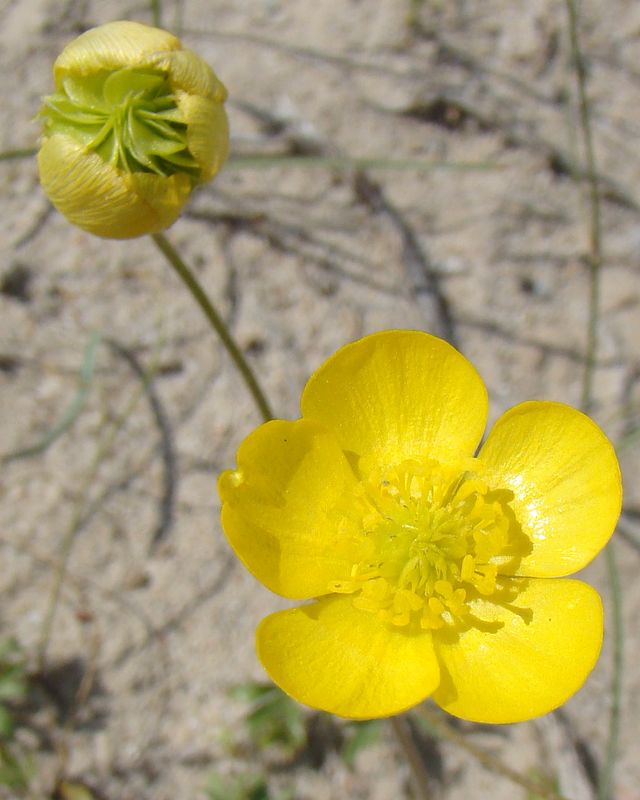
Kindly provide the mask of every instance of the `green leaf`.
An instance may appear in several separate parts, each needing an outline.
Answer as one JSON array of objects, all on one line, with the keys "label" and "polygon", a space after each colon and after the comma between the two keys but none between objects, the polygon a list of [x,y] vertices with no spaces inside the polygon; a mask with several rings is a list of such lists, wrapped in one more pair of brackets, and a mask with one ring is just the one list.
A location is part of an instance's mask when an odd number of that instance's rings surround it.
[{"label": "green leaf", "polygon": [[79,783],[62,780],[56,788],[54,796],[55,800],[95,800],[94,793],[84,785]]},{"label": "green leaf", "polygon": [[27,680],[22,665],[9,666],[3,674],[2,669],[2,665],[0,665],[0,700],[20,700],[25,697],[27,689]]},{"label": "green leaf", "polygon": [[11,714],[4,706],[0,706],[0,739],[11,739],[15,725]]},{"label": "green leaf", "polygon": [[294,753],[306,744],[307,736],[303,712],[300,706],[274,685],[269,683],[251,683],[234,687],[230,692],[232,697],[249,703],[251,707],[245,716],[245,720],[249,734],[256,745],[262,747],[277,744]]},{"label": "green leaf", "polygon": [[210,776],[205,790],[209,800],[270,800],[268,786],[264,776],[242,776],[235,778],[225,778],[213,772]]},{"label": "green leaf", "polygon": [[341,748],[340,754],[343,760],[350,768],[354,765],[355,759],[360,752],[368,747],[379,742],[383,727],[381,720],[369,720],[360,722],[349,722],[345,724],[344,729],[345,741]]},{"label": "green leaf", "polygon": [[9,740],[13,735],[15,725],[13,717],[9,711],[4,706],[0,705],[0,739]]},{"label": "green leaf", "polygon": [[7,639],[0,642],[0,701],[21,701],[26,695],[28,686],[23,657],[19,647],[14,639]]},{"label": "green leaf", "polygon": [[0,741],[0,786],[3,786],[14,789],[27,789],[29,785],[29,773],[30,769],[28,763],[24,764],[5,746]]},{"label": "green leaf", "polygon": [[[558,794],[560,790],[559,782],[556,777],[551,776],[539,769],[533,768],[528,771],[528,777],[533,781],[538,784],[543,792],[549,791]],[[546,794],[539,794],[533,791],[527,791],[527,800],[545,800]]]},{"label": "green leaf", "polygon": [[8,638],[0,640],[0,663],[11,662],[15,663],[22,661],[22,653],[17,641],[13,638]]},{"label": "green leaf", "polygon": [[267,683],[249,682],[249,683],[232,686],[228,691],[228,695],[233,699],[248,703],[253,703],[271,694],[275,688],[273,684]]}]

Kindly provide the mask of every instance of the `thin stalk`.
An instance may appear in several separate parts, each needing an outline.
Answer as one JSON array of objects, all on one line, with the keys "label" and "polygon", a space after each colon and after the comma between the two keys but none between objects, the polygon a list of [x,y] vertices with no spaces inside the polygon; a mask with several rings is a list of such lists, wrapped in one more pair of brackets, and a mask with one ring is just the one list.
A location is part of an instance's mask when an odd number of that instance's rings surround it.
[{"label": "thin stalk", "polygon": [[[145,388],[141,388],[133,394],[122,415],[107,427],[104,437],[98,444],[92,461],[82,483],[69,525],[65,533],[60,547],[60,551],[46,613],[43,620],[36,650],[36,669],[42,674],[46,665],[46,656],[71,554],[77,535],[82,527],[88,495],[103,462],[111,450],[119,433],[130,416]],[[150,374],[155,371],[155,364]]]},{"label": "thin stalk", "polygon": [[323,155],[251,154],[231,156],[224,169],[263,169],[286,167],[297,167],[313,169],[356,170],[386,170],[430,172],[439,170],[479,172],[505,170],[507,166],[494,161],[479,162],[473,161],[428,161],[424,159],[409,159],[374,157],[363,157],[332,155]]},{"label": "thin stalk", "polygon": [[423,800],[430,800],[431,796],[427,771],[424,762],[412,736],[408,717],[404,716],[393,716],[389,721],[393,730],[397,740],[406,756],[412,772],[419,797]]},{"label": "thin stalk", "polygon": [[621,724],[622,698],[623,687],[622,680],[624,665],[623,617],[622,608],[622,588],[614,550],[613,542],[609,542],[605,550],[608,578],[612,595],[613,617],[612,631],[613,635],[613,673],[611,689],[611,701],[608,737],[604,763],[598,775],[598,800],[608,800],[613,797],[612,789],[614,772],[618,754]]},{"label": "thin stalk", "polygon": [[187,287],[196,302],[200,307],[212,327],[219,337],[245,382],[265,422],[273,419],[274,415],[266,398],[251,368],[232,337],[222,318],[213,305],[195,276],[163,233],[150,234],[154,242]]},{"label": "thin stalk", "polygon": [[487,751],[471,742],[468,737],[459,732],[441,718],[437,712],[426,704],[423,704],[415,710],[437,737],[447,740],[468,753],[490,772],[497,774],[520,786],[532,795],[548,800],[566,800],[563,796],[551,789],[542,786],[537,782],[517,772]]},{"label": "thin stalk", "polygon": [[159,28],[162,27],[162,10],[160,0],[151,0],[151,6],[152,22],[154,26]]},{"label": "thin stalk", "polygon": [[37,148],[18,148],[0,152],[0,161],[6,161],[32,157],[38,152]]},{"label": "thin stalk", "polygon": [[100,342],[99,334],[93,333],[85,349],[85,353],[75,396],[73,400],[60,421],[55,425],[35,444],[0,456],[0,463],[7,463],[14,460],[38,455],[44,451],[69,429],[79,416],[86,402],[94,372],[97,348]]},{"label": "thin stalk", "polygon": [[[600,274],[603,262],[602,251],[602,230],[600,197],[593,142],[590,110],[586,87],[586,68],[580,44],[577,5],[576,0],[565,0],[568,14],[570,43],[575,67],[580,125],[586,158],[589,205],[589,219],[588,223],[590,279],[588,333],[582,396],[582,407],[586,412],[590,409],[593,399],[593,381],[597,349],[600,302]],[[622,683],[624,656],[622,598],[622,589],[614,551],[614,544],[611,540],[605,549],[607,570],[613,608],[612,628],[613,640],[613,674],[611,686],[611,702],[605,761],[599,772],[597,792],[598,800],[609,800],[612,796],[612,787],[620,735],[622,699]]]},{"label": "thin stalk", "polygon": [[588,412],[593,401],[593,378],[597,353],[600,301],[600,274],[602,263],[602,231],[600,197],[594,150],[590,111],[586,88],[586,67],[579,41],[578,18],[576,0],[565,0],[569,18],[569,32],[572,56],[575,67],[578,98],[578,106],[579,118],[586,159],[589,208],[588,234],[589,238],[589,266],[590,270],[589,291],[589,316],[587,332],[587,346],[583,382],[581,407]]}]

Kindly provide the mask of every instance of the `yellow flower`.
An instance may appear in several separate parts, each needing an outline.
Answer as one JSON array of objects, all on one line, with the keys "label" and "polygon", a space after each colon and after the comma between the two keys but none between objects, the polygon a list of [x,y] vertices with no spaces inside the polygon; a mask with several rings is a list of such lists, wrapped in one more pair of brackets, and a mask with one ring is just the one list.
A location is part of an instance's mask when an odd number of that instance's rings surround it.
[{"label": "yellow flower", "polygon": [[579,570],[597,554],[613,532],[621,507],[621,476],[613,447],[594,422],[580,412],[557,402],[535,401],[517,405],[500,418],[475,457],[487,418],[487,391],[475,368],[448,343],[422,332],[388,330],[343,347],[311,376],[302,396],[300,421],[270,421],[251,433],[238,449],[238,469],[223,473],[219,480],[224,531],[240,560],[269,589],[287,598],[315,601],[266,617],[257,630],[258,656],[275,683],[301,703],[346,717],[369,718],[399,713],[430,696],[453,715],[480,722],[501,723],[529,719],[559,706],[580,687],[596,662],[602,642],[603,614],[599,594],[580,580],[557,579]]},{"label": "yellow flower", "polygon": [[92,233],[109,238],[129,238],[164,229],[175,221],[195,185],[212,179],[228,155],[228,126],[223,104],[227,90],[206,63],[170,33],[135,22],[117,21],[87,31],[66,46],[54,64],[55,93],[43,99],[43,133],[38,159],[42,187],[55,207],[76,225]]}]

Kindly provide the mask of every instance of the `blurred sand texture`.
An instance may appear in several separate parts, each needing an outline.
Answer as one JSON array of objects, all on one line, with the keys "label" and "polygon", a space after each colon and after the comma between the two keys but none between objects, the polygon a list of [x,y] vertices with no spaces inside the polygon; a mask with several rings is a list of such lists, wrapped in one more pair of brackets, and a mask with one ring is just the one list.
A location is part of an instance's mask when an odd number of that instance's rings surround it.
[{"label": "blurred sand texture", "polygon": [[[227,86],[234,157],[213,184],[200,189],[167,236],[198,273],[260,378],[279,417],[296,418],[300,392],[310,372],[343,343],[383,328],[418,328],[449,337],[474,362],[490,388],[491,420],[522,399],[547,398],[579,405],[585,353],[589,286],[586,190],[565,4],[559,0],[409,3],[398,0],[164,0],[161,21],[211,63]],[[35,445],[63,416],[73,401],[88,348],[95,343],[95,365],[82,411],[70,428],[42,453],[5,462],[0,475],[0,637],[11,635],[35,658],[64,539],[77,526],[45,662],[51,691],[22,735],[41,751],[39,780],[44,787],[58,762],[50,731],[60,731],[83,673],[95,678],[70,727],[67,774],[90,784],[109,800],[201,799],[209,772],[236,773],[255,768],[254,757],[229,746],[246,707],[226,696],[230,684],[264,677],[254,653],[254,628],[265,612],[284,606],[242,569],[220,533],[216,475],[233,464],[238,443],[260,421],[243,384],[203,317],[149,239],[107,243],[73,228],[50,207],[40,190],[33,158],[0,162],[0,454]],[[601,177],[605,256],[593,416],[620,447],[626,492],[624,526],[615,543],[624,596],[625,662],[623,716],[615,798],[640,799],[640,675],[636,666],[640,651],[640,447],[630,434],[640,423],[640,6],[635,0],[586,1],[579,4],[598,168]],[[63,45],[86,28],[120,17],[151,23],[150,3],[90,0],[1,0],[0,5],[0,150],[35,146],[39,98],[51,90],[51,64]],[[595,798],[588,765],[605,754],[613,644],[607,634],[602,659],[582,691],[553,719],[493,729],[462,724],[463,731],[515,769],[559,775],[561,791],[574,800]],[[276,778],[298,800],[408,798],[408,770],[390,733],[359,756],[352,771],[331,754],[319,770],[303,765]],[[434,798],[520,798],[526,794],[449,744],[438,744],[440,772],[432,774]],[[612,609],[604,559],[599,558],[584,572]],[[267,154],[286,158],[276,165],[246,159]],[[299,156],[316,157],[314,165],[294,163]]]}]

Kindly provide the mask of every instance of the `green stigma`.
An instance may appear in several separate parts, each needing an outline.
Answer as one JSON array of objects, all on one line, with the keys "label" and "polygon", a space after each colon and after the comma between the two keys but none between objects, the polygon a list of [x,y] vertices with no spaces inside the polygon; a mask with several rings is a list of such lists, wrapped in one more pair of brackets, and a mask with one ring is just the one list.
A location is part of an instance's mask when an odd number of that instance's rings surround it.
[{"label": "green stigma", "polygon": [[353,604],[358,609],[375,613],[383,621],[399,627],[412,626],[430,630],[462,624],[471,618],[473,599],[499,595],[503,590],[499,569],[505,568],[510,573],[529,546],[509,505],[512,495],[508,490],[492,490],[474,472],[427,459],[422,462],[406,461],[393,468],[375,471],[356,487],[356,503],[360,509],[359,529],[366,558],[354,564],[351,573],[328,585],[331,592],[354,595]]},{"label": "green stigma", "polygon": [[179,171],[197,178],[201,169],[187,147],[187,127],[165,75],[161,71],[123,68],[116,71],[78,77],[70,76],[63,78],[61,91],[44,98],[41,114],[45,119],[45,135],[61,133],[70,136],[90,150],[95,152],[105,161],[127,172],[148,172],[167,177]]}]

